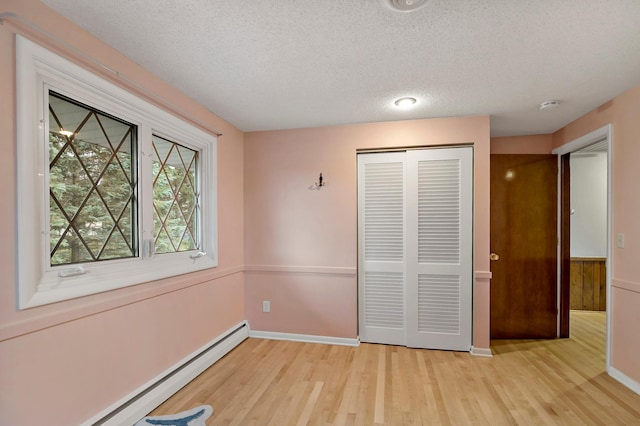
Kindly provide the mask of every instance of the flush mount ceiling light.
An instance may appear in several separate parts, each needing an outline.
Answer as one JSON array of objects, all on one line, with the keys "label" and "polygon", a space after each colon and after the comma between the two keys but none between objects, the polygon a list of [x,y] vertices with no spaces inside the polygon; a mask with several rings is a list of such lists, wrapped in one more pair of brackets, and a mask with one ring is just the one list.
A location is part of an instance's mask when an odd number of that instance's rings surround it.
[{"label": "flush mount ceiling light", "polygon": [[560,101],[556,100],[551,100],[540,103],[539,109],[542,111],[545,110],[550,110],[555,109],[560,105]]},{"label": "flush mount ceiling light", "polygon": [[414,11],[422,7],[426,4],[428,0],[383,0],[384,4],[393,10],[403,12],[409,12]]},{"label": "flush mount ceiling light", "polygon": [[397,99],[394,103],[395,105],[401,108],[408,108],[416,104],[417,100],[416,98],[410,97],[404,97]]}]

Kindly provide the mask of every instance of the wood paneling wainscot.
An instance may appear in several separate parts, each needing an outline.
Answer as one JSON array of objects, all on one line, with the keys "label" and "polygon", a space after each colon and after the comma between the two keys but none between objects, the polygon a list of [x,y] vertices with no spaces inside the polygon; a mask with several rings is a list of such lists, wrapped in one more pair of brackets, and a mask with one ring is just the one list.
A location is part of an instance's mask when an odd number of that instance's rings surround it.
[{"label": "wood paneling wainscot", "polygon": [[606,258],[594,258],[572,257],[570,263],[571,303],[570,308],[573,310],[581,310],[602,311],[606,311]]}]

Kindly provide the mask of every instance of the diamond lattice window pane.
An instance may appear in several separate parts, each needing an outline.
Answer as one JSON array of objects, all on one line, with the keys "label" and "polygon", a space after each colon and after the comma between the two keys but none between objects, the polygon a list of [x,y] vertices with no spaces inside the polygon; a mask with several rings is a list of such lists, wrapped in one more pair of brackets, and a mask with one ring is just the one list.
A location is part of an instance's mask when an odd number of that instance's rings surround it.
[{"label": "diamond lattice window pane", "polygon": [[59,156],[50,163],[49,178],[49,186],[50,196],[69,218],[73,218],[77,213],[87,195],[91,192],[92,186],[90,179],[78,158],[68,144],[67,146],[61,149]]},{"label": "diamond lattice window pane", "polygon": [[50,92],[49,97],[49,164],[50,230],[49,234],[51,261],[52,266],[84,262],[133,257],[138,255],[137,239],[136,170],[136,126],[109,116],[100,111]]},{"label": "diamond lattice window pane", "polygon": [[154,227],[155,249],[156,253],[167,253],[193,250],[199,248],[197,237],[198,230],[197,226],[199,211],[197,186],[196,188],[198,152],[173,142],[154,135],[153,140],[154,151],[153,168]]},{"label": "diamond lattice window pane", "polygon": [[83,241],[77,234],[73,228],[68,227],[51,251],[51,258],[52,264],[61,264],[72,263],[68,260],[72,258],[74,263],[94,261],[94,259],[90,252],[85,245]]},{"label": "diamond lattice window pane", "polygon": [[102,247],[107,240],[114,226],[114,221],[98,193],[94,191],[88,198],[74,221],[75,228],[95,257],[97,258]]},{"label": "diamond lattice window pane", "polygon": [[132,234],[134,230],[133,224],[134,222],[134,214],[133,216],[131,205],[127,204],[123,211],[121,213],[118,220],[120,232],[126,243],[129,247],[133,247],[133,243]]},{"label": "diamond lattice window pane", "polygon": [[108,240],[102,251],[101,255],[101,259],[115,259],[120,258],[121,247],[128,245],[121,233],[115,231]]},{"label": "diamond lattice window pane", "polygon": [[65,147],[66,141],[66,137],[59,134],[53,134],[49,133],[49,161],[52,162],[55,157],[59,155],[61,148]]}]

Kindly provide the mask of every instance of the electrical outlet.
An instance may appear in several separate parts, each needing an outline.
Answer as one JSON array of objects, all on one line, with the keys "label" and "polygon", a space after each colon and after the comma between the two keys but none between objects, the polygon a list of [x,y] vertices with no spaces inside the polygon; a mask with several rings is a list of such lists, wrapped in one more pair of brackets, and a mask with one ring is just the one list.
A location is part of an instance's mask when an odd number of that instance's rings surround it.
[{"label": "electrical outlet", "polygon": [[617,248],[624,248],[625,246],[625,237],[624,233],[618,233],[616,243],[617,241]]},{"label": "electrical outlet", "polygon": [[270,301],[263,301],[263,312],[265,313],[269,313],[270,311]]}]

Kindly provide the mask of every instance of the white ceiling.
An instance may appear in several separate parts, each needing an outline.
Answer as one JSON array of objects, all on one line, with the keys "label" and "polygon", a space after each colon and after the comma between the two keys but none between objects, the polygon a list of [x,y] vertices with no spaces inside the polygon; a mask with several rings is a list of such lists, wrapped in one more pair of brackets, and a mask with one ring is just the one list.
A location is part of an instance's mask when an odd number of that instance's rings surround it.
[{"label": "white ceiling", "polygon": [[[428,0],[427,5],[411,13],[395,12],[378,0],[42,0],[46,4],[244,131],[268,130],[407,119],[491,114],[491,136],[551,133],[640,82],[640,0]],[[419,99],[414,109],[407,111],[392,106],[395,99],[408,94]],[[562,106],[552,111],[538,111],[540,101],[559,99]]]}]

